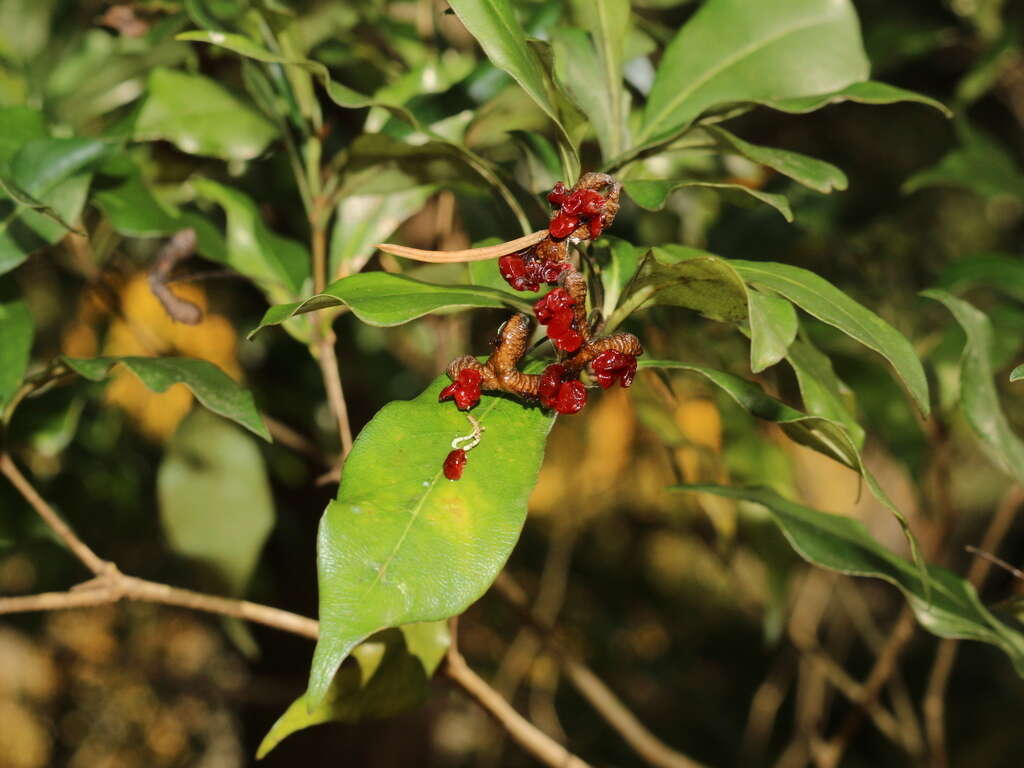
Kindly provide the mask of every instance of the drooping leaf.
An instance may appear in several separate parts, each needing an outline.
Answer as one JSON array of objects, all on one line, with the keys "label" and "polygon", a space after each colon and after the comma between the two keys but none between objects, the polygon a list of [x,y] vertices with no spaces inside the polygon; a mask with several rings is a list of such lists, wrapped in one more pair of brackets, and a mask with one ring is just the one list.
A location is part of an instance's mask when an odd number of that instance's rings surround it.
[{"label": "drooping leaf", "polygon": [[639,267],[643,254],[643,250],[627,241],[617,237],[605,236],[609,245],[607,251],[607,261],[602,261],[601,277],[604,294],[603,314],[607,318],[613,314]]},{"label": "drooping leaf", "polygon": [[960,403],[965,417],[984,451],[997,466],[1020,483],[1024,482],[1024,443],[1013,431],[1001,407],[991,358],[993,338],[992,326],[986,315],[967,302],[940,290],[934,289],[923,292],[922,295],[940,302],[951,312],[966,334],[967,340],[963,350],[960,367]]},{"label": "drooping leaf", "polygon": [[787,351],[786,357],[796,374],[804,406],[808,413],[830,419],[844,425],[856,445],[861,449],[865,438],[864,430],[854,417],[844,398],[849,388],[836,376],[831,362],[828,357],[816,348],[804,337],[793,343]]},{"label": "drooping leaf", "polygon": [[717,140],[721,148],[734,152],[754,162],[772,169],[812,189],[826,194],[834,190],[845,190],[849,182],[841,169],[829,163],[791,151],[752,144],[717,126],[707,126],[706,130]]},{"label": "drooping leaf", "polygon": [[832,92],[867,78],[870,67],[863,50],[856,13],[848,0],[777,0],[769,13],[753,0],[708,0],[677,34],[664,53],[647,104],[636,144],[642,145],[670,138],[683,130],[710,107],[727,103],[772,101]]},{"label": "drooping leaf", "polygon": [[810,563],[848,575],[878,578],[893,584],[903,592],[920,625],[928,631],[940,637],[974,640],[991,644],[1001,649],[1010,657],[1018,674],[1024,676],[1024,636],[1000,621],[985,608],[969,582],[941,567],[928,565],[926,581],[922,582],[921,571],[912,563],[896,555],[873,539],[861,522],[844,517],[821,512],[792,502],[767,489],[755,488],[735,488],[712,485],[686,485],[672,489],[684,492],[711,493],[760,505],[765,508],[798,554]]},{"label": "drooping leaf", "polygon": [[997,289],[1014,298],[1024,302],[1024,262],[1019,257],[1008,254],[987,253],[951,263],[942,272],[937,282],[939,287],[954,293],[962,293],[979,286]]},{"label": "drooping leaf", "polygon": [[254,440],[231,423],[202,409],[195,409],[179,426],[159,467],[157,485],[161,525],[172,551],[198,562],[214,586],[233,596],[243,596],[257,564],[261,550],[274,524],[274,504],[263,458]]},{"label": "drooping leaf", "polygon": [[559,91],[537,51],[527,43],[527,38],[508,0],[451,0],[450,5],[467,29],[477,40],[492,63],[509,74],[530,96],[539,107],[551,118],[559,132],[559,149],[566,181],[574,181],[579,174],[578,138],[579,117],[574,108]]},{"label": "drooping leaf", "polygon": [[206,408],[239,424],[267,441],[271,439],[268,430],[256,408],[252,394],[241,387],[217,366],[205,360],[179,357],[143,357],[135,356],[113,357],[109,356],[86,359],[63,357],[63,361],[78,374],[92,381],[102,381],[114,365],[123,364],[151,390],[161,393],[176,384],[184,384]]},{"label": "drooping leaf", "polygon": [[278,133],[276,126],[251,107],[215,81],[204,76],[160,67],[150,73],[145,98],[134,122],[134,139],[138,141],[167,140],[185,153],[231,160],[247,160],[259,156]]},{"label": "drooping leaf", "polygon": [[0,191],[8,196],[15,204],[16,208],[35,211],[52,220],[65,230],[83,234],[81,231],[66,221],[60,213],[45,203],[39,200],[23,189],[12,179],[0,175]]},{"label": "drooping leaf", "polygon": [[338,277],[359,272],[373,254],[375,244],[386,241],[402,222],[421,209],[426,200],[436,191],[436,185],[422,185],[395,192],[376,194],[358,194],[344,197],[339,202],[331,240],[329,262],[329,274]]},{"label": "drooping leaf", "polygon": [[343,665],[337,674],[324,701],[310,711],[306,693],[299,697],[274,724],[259,746],[256,757],[261,760],[286,737],[299,730],[326,722],[356,723],[362,720],[390,717],[424,703],[429,692],[429,680],[451,642],[446,621],[404,625],[398,630],[385,630],[356,647],[352,654],[356,662]]},{"label": "drooping leaf", "polygon": [[510,306],[525,311],[530,311],[530,304],[515,297],[512,293],[482,286],[450,285],[437,285],[385,272],[370,272],[348,276],[327,286],[323,292],[300,302],[273,306],[266,313],[258,326],[249,334],[250,338],[265,327],[279,324],[294,316],[322,309],[347,305],[360,320],[370,325],[389,327],[402,324],[434,312],[478,308],[500,308]]},{"label": "drooping leaf", "polygon": [[318,567],[320,590],[320,637],[313,660],[308,697],[310,707],[320,706],[341,664],[359,642],[381,629],[415,622],[436,621],[460,613],[489,587],[515,545],[525,518],[527,500],[536,480],[553,417],[510,398],[485,395],[473,413],[485,430],[481,443],[468,454],[468,464],[460,481],[445,480],[441,467],[454,438],[471,432],[466,417],[449,403],[438,404],[439,391],[450,382],[442,375],[414,400],[390,403],[360,433],[346,463],[337,499],[329,505],[321,522],[318,544]]},{"label": "drooping leaf", "polygon": [[251,278],[261,286],[272,302],[288,299],[300,294],[311,270],[310,257],[305,247],[298,242],[281,236],[269,229],[263,221],[255,204],[245,193],[207,179],[194,182],[197,194],[215,202],[224,209],[227,219],[227,243],[226,264],[240,273]]},{"label": "drooping leaf", "polygon": [[730,264],[746,282],[766,290],[777,292],[816,318],[836,328],[884,357],[906,387],[922,414],[928,415],[930,409],[927,381],[921,364],[909,340],[878,316],[852,299],[825,279],[808,270],[780,263],[730,260]]},{"label": "drooping leaf", "polygon": [[748,206],[757,202],[767,204],[779,212],[788,222],[792,222],[794,217],[788,200],[784,195],[764,192],[741,184],[683,179],[650,180],[646,179],[626,179],[623,184],[626,192],[639,206],[649,210],[659,210],[663,208],[670,194],[678,188],[704,188],[718,190],[728,201],[737,205]]},{"label": "drooping leaf", "polygon": [[798,318],[793,305],[788,301],[777,296],[765,294],[755,291],[748,291],[748,302],[751,326],[759,328],[761,332],[753,336],[751,342],[751,369],[753,373],[758,373],[782,360],[796,337],[798,329]]},{"label": "drooping leaf", "polygon": [[877,81],[857,82],[831,93],[758,102],[777,110],[794,114],[801,114],[815,111],[829,105],[847,102],[859,103],[869,105],[888,105],[905,102],[917,103],[934,108],[947,117],[952,117],[952,111],[939,101],[918,93]]},{"label": "drooping leaf", "polygon": [[17,285],[11,277],[2,277],[0,281],[0,412],[21,384],[28,365],[34,332],[34,323],[27,304],[21,295]]}]

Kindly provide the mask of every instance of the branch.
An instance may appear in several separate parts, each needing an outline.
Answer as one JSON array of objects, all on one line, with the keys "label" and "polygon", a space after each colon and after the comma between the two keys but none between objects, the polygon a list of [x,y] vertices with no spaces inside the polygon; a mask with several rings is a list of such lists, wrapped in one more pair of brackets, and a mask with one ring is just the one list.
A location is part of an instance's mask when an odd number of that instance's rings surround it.
[{"label": "branch", "polygon": [[548,629],[531,611],[525,593],[510,577],[502,573],[494,584],[495,591],[521,614],[523,618],[544,640],[553,656],[577,691],[590,705],[629,745],[647,763],[658,768],[704,768],[701,764],[673,749],[648,730],[595,673],[569,655],[560,644],[554,632]]},{"label": "branch", "polygon": [[[933,663],[927,688],[922,701],[930,756],[935,768],[945,768],[948,764],[945,742],[945,701],[946,691],[960,643],[956,640],[947,639],[940,642]],[[980,551],[991,552],[996,551],[1012,524],[1018,508],[1024,501],[1024,489],[1015,483],[1004,494],[983,537]],[[988,557],[978,557],[973,561],[967,576],[968,581],[979,591],[994,562]]]},{"label": "branch", "polygon": [[339,369],[339,364],[334,347],[336,338],[332,330],[327,329],[323,336],[316,341],[316,358],[320,367],[331,410],[338,425],[339,433],[342,444],[342,460],[346,457],[351,450],[353,439]]}]

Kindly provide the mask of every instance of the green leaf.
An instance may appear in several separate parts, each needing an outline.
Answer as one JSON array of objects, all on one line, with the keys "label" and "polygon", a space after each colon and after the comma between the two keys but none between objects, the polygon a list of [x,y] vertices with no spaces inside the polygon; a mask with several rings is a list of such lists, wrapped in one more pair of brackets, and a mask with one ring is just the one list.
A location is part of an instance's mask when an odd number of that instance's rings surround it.
[{"label": "green leaf", "polygon": [[1016,367],[1011,371],[1009,379],[1011,383],[1019,381],[1024,379],[1024,364],[1023,364]]},{"label": "green leaf", "polygon": [[930,411],[927,381],[921,364],[910,342],[881,318],[849,297],[823,278],[805,269],[779,263],[730,260],[731,265],[745,281],[760,288],[779,293],[816,318],[836,328],[884,357],[890,364],[913,398],[922,414],[927,415]]},{"label": "green leaf", "polygon": [[358,663],[346,664],[339,670],[324,701],[310,711],[307,695],[300,696],[273,725],[259,746],[256,757],[261,760],[286,737],[299,730],[325,722],[355,723],[365,719],[388,718],[422,704],[429,694],[429,680],[451,642],[446,621],[404,625],[398,630],[386,630],[356,647],[352,654]]},{"label": "green leaf", "polygon": [[218,204],[224,209],[227,219],[227,243],[226,264],[240,273],[253,279],[264,291],[272,303],[299,295],[310,273],[310,255],[299,242],[278,235],[269,229],[263,221],[255,204],[246,194],[208,179],[201,179],[194,182],[197,194]]},{"label": "green leaf", "polygon": [[601,278],[604,291],[604,299],[603,314],[605,318],[611,317],[639,267],[643,253],[642,249],[625,240],[612,236],[606,236],[608,247],[606,260],[602,259]]},{"label": "green leaf", "polygon": [[532,305],[508,292],[482,286],[442,285],[426,283],[403,276],[382,272],[368,272],[349,276],[327,286],[323,292],[299,302],[274,306],[268,310],[258,326],[249,334],[250,338],[267,326],[279,324],[294,316],[326,308],[347,305],[360,320],[370,325],[388,327],[402,324],[434,312],[475,308],[501,308],[509,306],[528,312]]},{"label": "green leaf", "polygon": [[706,188],[718,190],[730,202],[737,205],[748,206],[754,201],[764,203],[774,208],[789,222],[793,222],[793,215],[788,199],[782,194],[768,193],[739,184],[680,179],[676,180],[645,180],[628,179],[623,182],[626,192],[638,205],[648,210],[659,210],[663,208],[670,194],[675,190],[681,188]]},{"label": "green leaf", "polygon": [[277,135],[277,128],[271,122],[216,82],[203,76],[159,67],[150,72],[145,98],[135,118],[134,139],[138,141],[167,140],[185,153],[231,160],[247,160],[257,157]]},{"label": "green leaf", "polygon": [[0,278],[0,412],[20,386],[29,362],[34,332],[34,322],[27,304],[21,296],[18,286],[11,277]]},{"label": "green leaf", "polygon": [[808,413],[826,418],[843,424],[857,447],[862,448],[865,437],[865,431],[856,420],[846,402],[847,397],[852,397],[852,393],[836,375],[831,362],[828,357],[813,346],[809,340],[803,338],[796,341],[789,347],[786,357],[796,374],[804,406]]},{"label": "green leaf", "polygon": [[450,0],[450,5],[467,29],[477,40],[492,63],[509,74],[553,121],[560,134],[559,148],[566,181],[575,181],[579,173],[578,139],[575,135],[578,127],[578,117],[575,110],[559,92],[537,51],[527,44],[526,36],[508,0]]},{"label": "green leaf", "polygon": [[375,251],[375,244],[383,242],[407,219],[422,208],[425,202],[437,189],[437,185],[419,185],[401,191],[378,194],[358,194],[346,196],[339,201],[336,220],[331,239],[329,274],[335,277],[359,272]]},{"label": "green leaf", "polygon": [[939,287],[954,293],[962,293],[977,286],[983,286],[997,289],[1014,298],[1024,302],[1024,264],[1019,257],[994,253],[985,253],[949,264],[942,272],[938,281]]},{"label": "green leaf", "polygon": [[946,569],[931,565],[927,567],[927,580],[922,582],[921,573],[914,564],[896,555],[873,539],[861,522],[848,518],[821,512],[789,501],[769,489],[751,488],[745,489],[711,485],[690,485],[673,488],[678,491],[716,494],[728,498],[754,503],[764,507],[798,554],[812,564],[848,575],[878,578],[893,584],[903,592],[920,625],[931,633],[940,637],[973,640],[988,643],[1001,649],[1010,657],[1018,674],[1024,676],[1024,636],[1002,623],[986,609],[969,583]]},{"label": "green leaf", "polygon": [[863,50],[856,13],[848,0],[777,0],[768,13],[752,0],[708,0],[677,34],[665,51],[647,102],[637,144],[659,142],[678,134],[710,107],[735,102],[773,101],[835,91],[868,77],[869,64]]},{"label": "green leaf", "polygon": [[361,640],[382,629],[414,622],[437,621],[460,613],[488,588],[504,564],[518,538],[526,513],[527,499],[537,479],[546,440],[554,419],[538,408],[525,406],[512,398],[485,395],[472,413],[485,429],[481,443],[468,454],[468,465],[460,481],[445,480],[441,466],[450,449],[450,441],[471,431],[464,413],[437,401],[440,390],[450,382],[442,375],[414,400],[390,403],[361,431],[346,462],[337,500],[329,505],[321,522],[318,544],[318,566],[320,590],[320,638],[315,651],[308,693],[310,707],[321,704],[341,663]]},{"label": "green leaf", "polygon": [[640,359],[638,363],[639,369],[656,368],[670,370],[684,370],[700,374],[724,391],[743,408],[756,417],[777,424],[791,440],[821,453],[862,474],[863,468],[858,449],[841,424],[822,417],[807,415],[766,394],[759,385],[728,373],[701,366],[673,361]]},{"label": "green leaf", "polygon": [[758,102],[777,110],[794,114],[801,114],[815,111],[829,105],[847,102],[852,102],[870,105],[887,105],[904,102],[917,103],[934,108],[947,117],[953,117],[952,111],[939,101],[912,91],[876,81],[864,81],[855,83],[837,91],[802,97],[781,99]]},{"label": "green leaf", "polygon": [[752,336],[751,347],[751,369],[753,373],[759,373],[783,359],[796,337],[798,329],[798,319],[795,309],[789,301],[773,295],[764,294],[757,291],[748,291],[748,302],[751,327],[759,328],[761,332]]},{"label": "green leaf", "polygon": [[45,119],[41,111],[24,106],[6,106],[0,108],[0,125],[4,126],[0,134],[0,171],[6,172],[8,162],[19,149],[30,140],[45,138],[47,134]]},{"label": "green leaf", "polygon": [[218,589],[234,596],[243,596],[255,570],[263,546],[274,524],[274,504],[263,458],[255,440],[229,422],[202,409],[195,409],[181,424],[169,445],[158,470],[157,488],[162,528],[173,551],[198,562],[212,579]]},{"label": "green leaf", "polygon": [[135,356],[115,357],[108,356],[88,359],[62,358],[65,363],[78,374],[92,381],[104,380],[114,365],[121,363],[135,374],[144,385],[160,394],[175,384],[184,384],[206,408],[237,423],[269,442],[271,437],[256,407],[252,394],[238,384],[214,364],[200,359],[177,357],[139,357]]},{"label": "green leaf", "polygon": [[839,168],[826,162],[791,151],[752,144],[717,126],[707,126],[706,130],[715,138],[722,149],[736,153],[754,162],[772,169],[814,190],[827,194],[834,190],[845,190],[848,185],[847,177]]},{"label": "green leaf", "polygon": [[944,304],[964,330],[967,338],[960,363],[960,403],[965,417],[983,450],[996,465],[1019,483],[1024,483],[1024,443],[1015,434],[1009,424],[1000,404],[991,357],[993,335],[991,323],[985,315],[969,303],[940,290],[932,289],[920,294]]},{"label": "green leaf", "polygon": [[981,132],[962,124],[959,128],[961,146],[947,154],[935,165],[914,175],[904,183],[903,190],[907,193],[930,187],[960,187],[986,198],[1006,196],[1024,199],[1024,176],[1013,156],[1002,146]]}]

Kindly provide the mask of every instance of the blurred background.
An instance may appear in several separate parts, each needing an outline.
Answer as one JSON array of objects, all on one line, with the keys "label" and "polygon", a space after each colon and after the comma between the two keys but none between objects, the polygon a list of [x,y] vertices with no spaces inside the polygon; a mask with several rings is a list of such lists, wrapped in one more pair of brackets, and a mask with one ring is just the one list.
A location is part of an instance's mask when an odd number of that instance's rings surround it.
[{"label": "blurred background", "polygon": [[[864,679],[903,605],[894,588],[810,568],[796,558],[777,532],[721,499],[665,494],[680,480],[768,484],[817,508],[863,519],[878,539],[902,552],[900,531],[847,470],[784,439],[698,379],[640,377],[630,393],[615,389],[594,398],[583,416],[556,423],[525,531],[506,570],[568,643],[658,737],[708,766],[809,766],[808,734],[829,733],[852,710],[841,681]],[[846,171],[849,190],[819,196],[742,159],[695,154],[680,160],[694,174],[714,169],[749,187],[788,194],[798,216],[789,225],[772,209],[732,207],[711,190],[681,191],[658,213],[625,204],[612,233],[640,245],[684,242],[728,257],[784,261],[818,272],[887,319],[914,342],[944,407],[929,423],[920,420],[882,365],[821,324],[811,334],[857,397],[857,414],[867,432],[866,459],[934,554],[933,559],[963,574],[996,506],[1007,502],[1010,481],[985,459],[952,406],[963,335],[942,308],[915,295],[931,285],[956,289],[989,314],[995,326],[1000,386],[1012,425],[1024,431],[1024,398],[1003,375],[1021,359],[1024,318],[1022,129],[1024,125],[1024,4],[1010,0],[855,0],[874,78],[927,94],[956,109],[955,120],[917,103],[877,107],[846,103],[804,116],[757,110],[729,123],[745,139],[821,157]],[[235,480],[246,492],[220,504],[208,551],[198,555],[169,469],[187,444],[224,438],[222,423],[199,416],[185,390],[156,395],[123,372],[106,384],[74,383],[24,401],[6,436],[14,454],[83,539],[127,573],[316,615],[314,539],[319,516],[336,491],[338,437],[316,364],[301,343],[277,328],[245,341],[267,306],[261,291],[203,261],[173,290],[204,310],[200,325],[175,324],[150,290],[146,272],[163,239],[143,219],[143,203],[125,185],[142,183],[163,201],[194,205],[222,230],[225,215],[190,182],[200,175],[248,193],[263,224],[281,237],[309,240],[301,193],[281,145],[205,158],[164,139],[134,146],[130,169],[105,167],[81,216],[89,237],[59,237],[14,272],[38,327],[32,357],[179,354],[211,360],[253,391],[278,440],[229,444],[252,474]],[[346,84],[366,94],[391,84],[434,119],[470,111],[465,141],[536,194],[557,180],[514,133],[545,130],[545,117],[490,65],[444,2],[0,0],[0,105],[38,108],[57,135],[124,136],[155,71],[204,74],[237,95],[256,88],[235,57],[173,39],[205,16],[227,26],[255,7]],[[94,768],[249,766],[269,726],[305,687],[313,645],[300,637],[161,606],[127,604],[48,614],[5,616],[0,623],[0,766]],[[319,726],[290,736],[261,762],[269,766],[527,766],[533,763],[462,695],[438,679],[426,704],[390,720]],[[582,700],[507,602],[489,593],[460,622],[460,647],[470,663],[542,728],[600,767],[645,765]],[[354,431],[389,400],[413,397],[457,354],[484,349],[503,312],[480,311],[424,318],[396,329],[372,328],[345,314],[336,321],[341,371]],[[964,643],[946,695],[950,766],[1020,766],[1024,688],[1005,656],[987,645]],[[460,248],[492,236],[517,235],[509,211],[485,188],[460,180],[363,195],[354,172],[342,219],[392,199],[396,240],[426,248]],[[888,735],[869,720],[853,736],[843,767],[926,765],[919,707],[939,640],[918,630],[883,696],[898,723]],[[6,482],[0,482],[0,594],[15,595],[66,589],[85,575]],[[750,378],[745,338],[683,309],[660,308],[640,316],[632,328],[660,357],[694,361]],[[636,0],[629,49],[636,83],[699,2]],[[338,108],[310,94],[319,112],[325,162],[386,113]],[[516,2],[531,34],[541,37],[564,20],[565,3]],[[437,279],[464,280],[464,266],[426,267],[373,258],[369,266]],[[758,380],[785,399],[799,398],[793,374],[773,367]],[[1022,584],[997,569],[982,594],[989,602],[1011,597]],[[416,67],[440,51],[445,79],[425,93]],[[265,145],[279,128],[257,109],[245,140]],[[1017,525],[998,551],[1011,564],[1024,562],[1024,531]],[[217,484],[233,471],[227,461],[205,469]],[[255,531],[243,552],[240,529]],[[432,180],[449,172],[436,160]]]}]

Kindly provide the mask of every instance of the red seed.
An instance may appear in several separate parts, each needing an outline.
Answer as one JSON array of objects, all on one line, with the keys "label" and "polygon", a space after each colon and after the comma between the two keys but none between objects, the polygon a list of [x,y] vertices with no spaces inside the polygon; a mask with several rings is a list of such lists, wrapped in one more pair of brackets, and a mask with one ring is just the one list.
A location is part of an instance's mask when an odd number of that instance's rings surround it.
[{"label": "red seed", "polygon": [[562,383],[559,389],[557,400],[555,404],[555,410],[562,414],[574,414],[580,411],[585,406],[587,399],[587,392],[581,381],[575,380]]},{"label": "red seed", "polygon": [[468,410],[479,402],[481,394],[481,386],[482,377],[480,372],[471,368],[466,368],[459,372],[457,379],[450,385],[444,388],[439,394],[439,401],[453,399],[460,410]]},{"label": "red seed", "polygon": [[455,449],[448,454],[443,464],[443,470],[446,478],[453,481],[460,479],[467,463],[466,452],[461,449]]},{"label": "red seed", "polygon": [[619,380],[621,386],[627,388],[632,384],[637,368],[637,363],[635,355],[630,355],[613,350],[606,350],[599,355],[591,362],[590,366],[598,382],[602,388],[607,389]]},{"label": "red seed", "polygon": [[549,229],[550,235],[556,239],[562,239],[573,233],[580,226],[580,221],[578,217],[564,213],[560,213],[550,222]]}]

